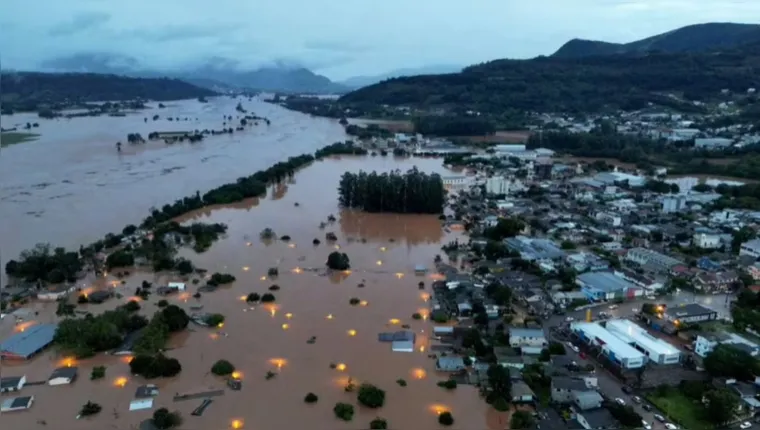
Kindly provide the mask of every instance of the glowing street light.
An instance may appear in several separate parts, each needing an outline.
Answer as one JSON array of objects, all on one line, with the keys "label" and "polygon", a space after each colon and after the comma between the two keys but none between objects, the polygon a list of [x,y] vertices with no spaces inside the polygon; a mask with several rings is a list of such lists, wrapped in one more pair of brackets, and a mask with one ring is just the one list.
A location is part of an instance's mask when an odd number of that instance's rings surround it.
[{"label": "glowing street light", "polygon": [[383,263],[382,260],[378,260],[376,263],[376,265],[381,266],[382,266]]},{"label": "glowing street light", "polygon": [[266,276],[262,276],[261,275],[260,280],[265,281],[267,280],[267,277]]},{"label": "glowing street light", "polygon": [[345,371],[347,367],[346,364],[342,363],[338,363],[340,364],[337,364],[336,369],[340,371]]},{"label": "glowing street light", "polygon": [[384,252],[388,249],[384,246],[382,247],[380,247],[380,251],[383,252]]},{"label": "glowing street light", "polygon": [[395,325],[399,324],[400,322],[400,320],[395,318],[393,318],[389,320],[389,323]]},{"label": "glowing street light", "polygon": [[293,269],[293,272],[297,274],[298,274],[302,273],[302,269],[299,267],[297,267]]},{"label": "glowing street light", "polygon": [[287,319],[291,319],[293,315],[292,313],[286,313],[285,316]]},{"label": "glowing street light", "polygon": [[250,267],[249,266],[245,266],[241,269],[246,272],[250,270]]},{"label": "glowing street light", "polygon": [[117,387],[122,388],[127,385],[128,379],[125,377],[119,377],[115,379],[114,384]]},{"label": "glowing street light", "polygon": [[285,323],[283,325],[282,323],[282,328],[283,330],[287,330],[289,328],[289,324]]},{"label": "glowing street light", "polygon": [[287,247],[292,248],[296,248],[296,244],[292,243],[291,243],[287,245],[289,246]]},{"label": "glowing street light", "polygon": [[334,318],[332,314],[328,314],[326,317],[326,319],[331,320]]},{"label": "glowing street light", "polygon": [[357,334],[356,330],[352,329],[351,329],[347,331],[348,335],[353,337],[354,336]]},{"label": "glowing street light", "polygon": [[359,304],[360,306],[364,307],[368,306],[368,301],[366,300],[361,300]]},{"label": "glowing street light", "polygon": [[244,427],[244,423],[242,420],[236,419],[231,421],[231,428],[234,429],[243,429]]},{"label": "glowing street light", "polygon": [[404,273],[398,272],[396,274],[395,272],[395,276],[398,278],[396,279],[400,279],[404,277]]}]

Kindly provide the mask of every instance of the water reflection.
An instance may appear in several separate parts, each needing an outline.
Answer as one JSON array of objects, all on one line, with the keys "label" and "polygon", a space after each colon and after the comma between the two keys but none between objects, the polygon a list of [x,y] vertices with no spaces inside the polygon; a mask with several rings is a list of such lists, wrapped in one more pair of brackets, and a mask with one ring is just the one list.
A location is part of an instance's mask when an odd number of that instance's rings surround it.
[{"label": "water reflection", "polygon": [[344,209],[340,211],[339,224],[341,232],[347,237],[361,238],[369,241],[386,243],[391,239],[404,241],[409,245],[430,244],[439,242],[443,236],[440,220],[434,215],[380,214],[373,214]]}]

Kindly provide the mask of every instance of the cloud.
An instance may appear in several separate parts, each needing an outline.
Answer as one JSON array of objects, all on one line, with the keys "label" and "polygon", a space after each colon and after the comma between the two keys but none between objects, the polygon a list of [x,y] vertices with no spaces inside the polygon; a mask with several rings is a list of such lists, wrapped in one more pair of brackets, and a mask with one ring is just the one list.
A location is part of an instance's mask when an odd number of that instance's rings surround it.
[{"label": "cloud", "polygon": [[111,19],[111,15],[107,13],[91,11],[77,14],[67,21],[54,26],[49,30],[47,34],[52,37],[68,36],[94,29],[103,25]]}]

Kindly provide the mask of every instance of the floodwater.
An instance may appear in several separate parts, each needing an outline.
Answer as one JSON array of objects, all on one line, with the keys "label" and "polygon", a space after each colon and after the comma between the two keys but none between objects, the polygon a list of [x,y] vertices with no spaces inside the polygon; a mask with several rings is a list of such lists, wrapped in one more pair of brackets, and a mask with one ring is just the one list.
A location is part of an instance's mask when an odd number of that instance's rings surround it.
[{"label": "floodwater", "polygon": [[[429,310],[425,299],[433,276],[415,276],[412,268],[420,263],[431,269],[442,244],[458,237],[456,233],[444,233],[436,216],[368,214],[338,209],[336,188],[343,171],[407,169],[415,165],[424,171],[443,171],[439,160],[380,157],[339,157],[317,162],[297,173],[293,180],[271,189],[266,197],[201,211],[184,217],[183,221],[225,222],[230,227],[225,238],[201,255],[185,249],[182,253],[207,270],[235,274],[237,282],[196,299],[191,297],[196,287],[188,283],[188,292],[167,299],[188,309],[193,304],[203,304],[203,312],[217,312],[227,316],[223,328],[194,327],[172,338],[168,355],[178,358],[184,367],[179,377],[147,381],[130,375],[126,358],[102,356],[79,363],[80,377],[72,386],[27,386],[20,394],[36,396],[32,410],[1,414],[2,428],[133,429],[159,406],[180,412],[184,419],[182,430],[226,430],[237,419],[248,429],[265,430],[296,429],[336,430],[366,428],[376,415],[387,419],[392,429],[438,429],[437,412],[450,409],[455,419],[454,429],[487,429],[495,415],[473,387],[461,386],[449,392],[435,385],[447,376],[434,371],[434,360],[429,358],[431,322],[412,320],[412,314]],[[254,144],[268,161],[240,167],[228,161],[186,173],[165,176],[178,190],[155,186],[155,179],[133,186],[135,191],[106,193],[105,199],[125,199],[134,203],[123,210],[94,210],[79,223],[92,223],[108,232],[142,217],[150,204],[160,204],[159,195],[181,196],[196,188],[203,190],[269,164],[279,157],[263,152],[277,137],[263,136],[258,139],[269,144],[229,142],[224,160],[254,160],[244,146]],[[225,388],[224,380],[209,373],[213,363],[221,358],[231,361],[242,374],[243,388],[216,398],[200,418],[190,415],[203,399],[174,402],[172,396]],[[2,376],[27,375],[28,381],[43,381],[64,360],[49,350],[26,364],[5,364]],[[133,272],[122,285],[116,279],[102,280],[90,288],[114,288],[125,296],[100,305],[85,305],[94,313],[124,303],[144,278],[160,284],[170,280],[168,276]],[[355,393],[344,392],[350,377],[357,386],[365,381],[386,390],[386,405],[375,411],[358,406]],[[400,330],[402,324],[409,324],[417,336],[414,353],[392,352],[390,345],[376,340],[379,332]],[[157,384],[161,390],[152,410],[128,412],[136,387],[147,382]],[[351,271],[327,275],[311,268],[323,269],[328,254],[338,248],[351,258]],[[45,212],[45,221],[74,231],[58,233],[62,241],[76,243],[78,232],[71,215]],[[260,110],[276,124],[276,115],[298,117],[298,123],[323,130],[322,138],[331,143],[332,124],[293,113],[267,114]],[[252,292],[265,293],[274,284],[278,285],[275,304],[248,306],[240,298]],[[338,421],[332,410],[337,401],[356,405],[352,422]],[[54,304],[35,304],[35,323],[54,322]],[[309,149],[310,130],[291,139],[304,149],[277,148],[274,153],[296,154]],[[102,404],[101,414],[76,421],[78,410],[89,400]],[[290,242],[260,240],[258,232],[267,227],[292,238]],[[97,365],[107,365],[106,378],[90,382],[90,370]],[[175,157],[199,168],[201,154],[189,155],[194,149]],[[152,315],[160,298],[153,295],[143,305],[142,313]],[[2,338],[15,328],[8,318],[0,324]],[[311,391],[319,396],[317,404],[305,404],[302,398]],[[268,267],[278,267],[280,274],[276,279],[266,278]],[[337,220],[323,229],[318,225],[333,213]],[[335,232],[338,242],[325,242],[326,232]],[[352,307],[348,301],[355,296],[365,303]],[[395,383],[401,377],[409,383],[405,388]],[[270,380],[264,378],[268,370],[278,374]],[[166,163],[160,155],[142,155]],[[425,281],[426,291],[418,290],[419,281]],[[200,144],[214,147],[215,139]],[[313,246],[313,238],[319,238],[322,244]]]}]

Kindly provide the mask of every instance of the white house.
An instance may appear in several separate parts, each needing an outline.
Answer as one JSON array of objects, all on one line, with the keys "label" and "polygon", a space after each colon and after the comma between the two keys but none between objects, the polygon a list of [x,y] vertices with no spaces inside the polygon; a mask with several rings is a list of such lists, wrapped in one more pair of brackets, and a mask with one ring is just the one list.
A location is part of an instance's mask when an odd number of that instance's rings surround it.
[{"label": "white house", "polygon": [[692,243],[695,247],[705,249],[715,249],[721,247],[721,239],[720,235],[715,234],[699,233],[695,233],[692,238]]},{"label": "white house", "polygon": [[186,289],[186,284],[181,282],[170,282],[166,285],[169,289],[173,289],[179,291],[185,291]]},{"label": "white house", "polygon": [[494,176],[487,179],[485,184],[486,188],[486,193],[491,194],[508,194],[510,191],[510,181],[502,176]]},{"label": "white house", "polygon": [[70,384],[76,379],[78,372],[78,367],[61,367],[54,370],[48,380],[48,385],[53,386]]},{"label": "white house", "polygon": [[509,342],[511,347],[545,347],[548,343],[544,331],[541,329],[534,329],[514,327],[509,327]]},{"label": "white house", "polygon": [[56,301],[62,298],[75,291],[77,287],[75,286],[65,287],[67,286],[60,286],[56,287],[51,287],[44,291],[39,292],[37,295],[37,299],[44,301]]},{"label": "white house", "polygon": [[24,375],[19,377],[4,377],[0,378],[0,393],[20,391],[26,383],[26,376]]}]

